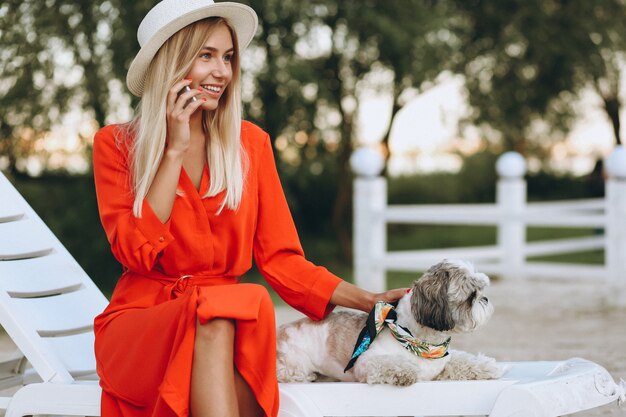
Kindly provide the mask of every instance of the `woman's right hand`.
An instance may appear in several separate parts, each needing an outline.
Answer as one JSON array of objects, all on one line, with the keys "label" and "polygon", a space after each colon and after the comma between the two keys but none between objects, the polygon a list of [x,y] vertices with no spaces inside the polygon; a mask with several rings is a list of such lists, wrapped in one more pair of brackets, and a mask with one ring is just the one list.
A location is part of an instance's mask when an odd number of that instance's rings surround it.
[{"label": "woman's right hand", "polygon": [[186,103],[193,97],[197,96],[201,91],[197,89],[192,89],[180,95],[177,94],[186,86],[190,86],[192,79],[185,79],[176,83],[169,91],[168,95],[166,112],[167,126],[167,150],[178,152],[184,154],[188,148],[190,143],[190,132],[189,121],[191,116],[205,100],[199,99],[191,102],[185,106]]}]

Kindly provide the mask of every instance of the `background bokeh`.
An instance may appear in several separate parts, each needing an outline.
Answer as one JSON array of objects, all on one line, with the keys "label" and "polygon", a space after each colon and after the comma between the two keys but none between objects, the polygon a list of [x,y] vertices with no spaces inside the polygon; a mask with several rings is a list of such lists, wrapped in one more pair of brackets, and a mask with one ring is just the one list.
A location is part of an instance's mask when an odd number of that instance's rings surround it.
[{"label": "background bokeh", "polygon": [[[529,160],[529,192],[531,200],[603,196],[602,161],[614,145],[621,143],[626,92],[626,1],[482,0],[252,0],[247,2],[259,13],[260,27],[253,43],[242,57],[245,115],[271,134],[283,184],[308,257],[350,280],[351,276],[351,210],[352,176],[347,162],[355,146],[375,146],[389,159],[390,203],[449,203],[494,201],[495,159],[505,150],[518,150]],[[100,287],[109,294],[122,270],[110,253],[99,222],[91,172],[90,151],[94,133],[100,126],[129,120],[138,101],[125,90],[125,74],[137,48],[136,26],[155,1],[91,0],[4,0],[0,5],[0,167]],[[489,228],[404,227],[391,229],[389,246],[396,248],[486,244],[495,242],[495,231]],[[600,128],[578,129],[576,147],[572,141],[573,133],[592,114],[600,114]],[[411,277],[400,274],[392,276],[389,285],[401,285]],[[602,263],[602,253],[588,253],[584,259]],[[441,91],[452,79],[457,87],[453,95]],[[443,143],[434,134],[440,125],[446,125]],[[556,231],[530,231],[530,238]],[[575,230],[566,233],[589,234],[594,230]],[[436,152],[426,149],[436,142]]]}]

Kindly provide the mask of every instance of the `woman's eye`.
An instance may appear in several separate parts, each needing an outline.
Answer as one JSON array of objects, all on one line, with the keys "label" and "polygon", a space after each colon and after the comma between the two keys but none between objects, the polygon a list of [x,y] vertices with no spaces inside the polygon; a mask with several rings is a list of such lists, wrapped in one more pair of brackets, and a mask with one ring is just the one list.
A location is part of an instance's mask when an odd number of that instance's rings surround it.
[{"label": "woman's eye", "polygon": [[233,58],[233,55],[227,55],[224,57],[224,61],[227,62],[231,62]]},{"label": "woman's eye", "polygon": [[203,53],[201,56],[201,58],[211,59],[209,58],[211,58],[211,54],[207,53]]}]

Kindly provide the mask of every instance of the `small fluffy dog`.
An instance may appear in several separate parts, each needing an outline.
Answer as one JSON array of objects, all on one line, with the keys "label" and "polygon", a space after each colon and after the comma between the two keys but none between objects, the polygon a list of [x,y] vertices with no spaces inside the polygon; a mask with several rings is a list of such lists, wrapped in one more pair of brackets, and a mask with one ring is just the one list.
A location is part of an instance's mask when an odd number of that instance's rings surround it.
[{"label": "small fluffy dog", "polygon": [[[491,379],[500,377],[504,370],[491,358],[459,351],[450,351],[446,354],[450,336],[455,333],[469,332],[485,324],[493,313],[493,306],[482,292],[489,284],[489,278],[484,274],[476,271],[472,264],[458,260],[445,260],[433,266],[419,279],[414,282],[410,292],[400,299],[395,310],[400,331],[408,330],[420,346],[430,346],[434,349],[418,356],[397,340],[386,325],[367,348],[354,346],[368,318],[367,314],[354,311],[342,311],[330,314],[325,320],[316,322],[306,318],[279,327],[277,337],[277,372],[279,382],[308,382],[319,380],[359,381],[374,384],[410,385],[416,382],[437,379]],[[344,372],[354,353],[362,353],[353,361],[353,367]]]}]

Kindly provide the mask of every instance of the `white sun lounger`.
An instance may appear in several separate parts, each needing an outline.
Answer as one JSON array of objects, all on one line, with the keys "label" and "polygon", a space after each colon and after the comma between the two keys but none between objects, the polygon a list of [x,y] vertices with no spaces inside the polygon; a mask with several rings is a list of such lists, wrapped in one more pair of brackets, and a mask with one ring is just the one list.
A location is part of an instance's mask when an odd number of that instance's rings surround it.
[{"label": "white sun lounger", "polygon": [[[16,370],[0,381],[0,389],[12,386],[21,386],[14,395],[0,399],[0,406],[6,410],[7,417],[43,414],[56,415],[100,416],[100,390],[98,385],[93,352],[93,318],[107,305],[107,300],[64,247],[5,177],[0,173],[0,323],[31,366],[22,366],[24,362],[17,359],[1,367]],[[418,383],[406,388],[352,383],[280,384],[281,402],[279,417],[448,415],[533,416],[549,417],[573,413],[625,399],[625,383],[616,384],[605,368],[581,358],[554,362],[510,362],[508,371],[501,379],[489,381],[447,381]]]}]

